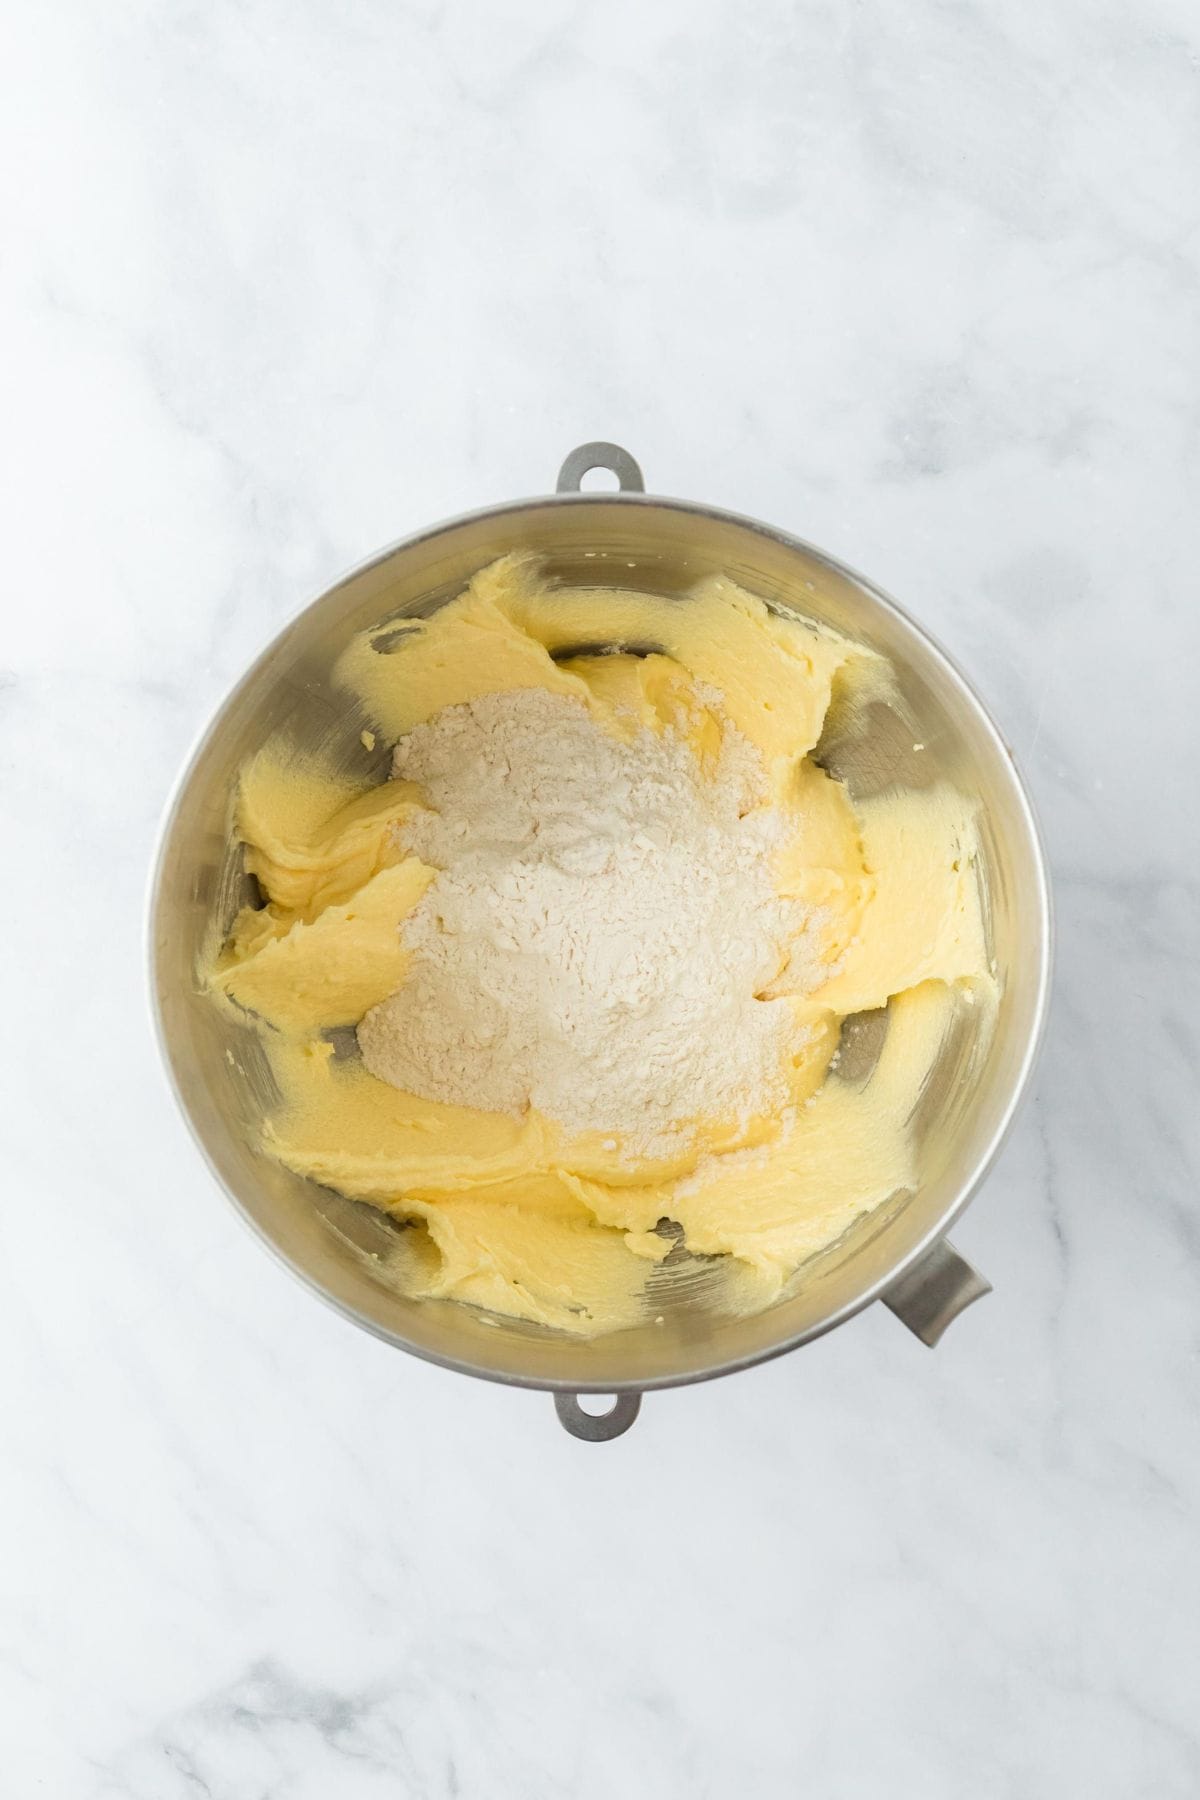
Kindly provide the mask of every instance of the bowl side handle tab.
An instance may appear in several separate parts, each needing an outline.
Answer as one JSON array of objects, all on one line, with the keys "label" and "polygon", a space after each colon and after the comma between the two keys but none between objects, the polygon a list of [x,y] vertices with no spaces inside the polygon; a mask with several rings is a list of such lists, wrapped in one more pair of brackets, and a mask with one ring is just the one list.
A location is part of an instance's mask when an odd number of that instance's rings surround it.
[{"label": "bowl side handle tab", "polygon": [[944,1239],[939,1241],[882,1294],[883,1303],[923,1342],[931,1348],[936,1345],[947,1328],[968,1305],[992,1291],[991,1284]]}]

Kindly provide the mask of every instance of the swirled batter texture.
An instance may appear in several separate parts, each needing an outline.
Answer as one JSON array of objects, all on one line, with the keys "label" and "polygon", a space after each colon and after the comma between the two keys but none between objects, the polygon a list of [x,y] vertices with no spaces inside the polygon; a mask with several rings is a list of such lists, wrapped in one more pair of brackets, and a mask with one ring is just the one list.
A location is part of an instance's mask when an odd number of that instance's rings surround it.
[{"label": "swirled batter texture", "polygon": [[[439,1101],[412,1055],[423,1040],[412,998],[441,915],[432,903],[453,856],[454,820],[433,814],[430,755],[408,759],[427,778],[357,787],[275,741],[242,771],[234,826],[266,904],[243,911],[208,978],[215,1000],[250,1016],[262,1032],[282,1100],[263,1128],[267,1149],[290,1169],[411,1223],[396,1275],[412,1294],[447,1298],[581,1334],[614,1330],[654,1316],[663,1260],[725,1258],[727,1305],[744,1311],[768,1305],[861,1216],[917,1184],[912,1114],[959,1006],[969,1000],[985,1032],[992,998],[979,894],[975,821],[969,801],[944,783],[857,800],[812,759],[831,704],[887,691],[888,669],[869,651],[808,622],[778,615],[724,577],[679,596],[551,584],[531,556],[495,562],[429,619],[403,621],[353,640],[336,669],[355,728],[405,749],[452,707],[484,719],[487,698],[532,689],[563,701],[544,716],[585,715],[617,743],[662,741],[694,761],[698,782],[714,777],[724,745],[749,746],[760,788],[742,811],[772,820],[762,843],[773,898],[795,935],[774,980],[750,997],[787,1017],[761,1108],[722,1104],[710,1082],[702,1111],[657,1136],[635,1128],[638,1097],[604,1124],[536,1075],[536,1043],[521,1052],[535,1073],[516,1081],[506,1064],[489,1108]],[[866,1073],[837,1066],[844,1020],[887,1006],[882,1052]],[[387,1022],[408,1033],[387,1063]],[[504,1042],[494,1018],[475,1045]],[[445,958],[428,993],[447,994]],[[380,1076],[409,1068],[407,1090]],[[474,997],[459,992],[455,1003],[469,1020]]]}]

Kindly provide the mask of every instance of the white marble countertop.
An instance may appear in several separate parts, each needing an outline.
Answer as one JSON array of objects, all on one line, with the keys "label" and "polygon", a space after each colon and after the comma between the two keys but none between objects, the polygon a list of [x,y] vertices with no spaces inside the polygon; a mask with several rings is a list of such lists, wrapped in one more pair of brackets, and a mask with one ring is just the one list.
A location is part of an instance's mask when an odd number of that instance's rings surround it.
[{"label": "white marble countertop", "polygon": [[[65,2],[12,10],[0,81],[7,605],[0,671],[8,1011],[3,1088],[0,1791],[11,1796],[320,1800],[913,1796],[913,1800],[1195,1800],[1200,1783],[1200,1215],[1196,1181],[1197,781],[1200,21],[1190,0],[798,3],[404,4]],[[743,1376],[651,1398],[630,1436],[600,1448],[569,1440],[544,1396],[478,1384],[393,1352],[318,1305],[263,1255],[201,1168],[160,1076],[143,998],[141,897],[162,800],[201,721],[268,634],[347,565],[428,520],[550,485],[564,450],[591,436],[626,442],[658,490],[714,501],[785,526],[873,574],[953,649],[992,704],[1034,785],[1056,875],[1061,951],[1053,1023],[1032,1106],[955,1239],[996,1285],[931,1355],[879,1307],[807,1349]]]}]

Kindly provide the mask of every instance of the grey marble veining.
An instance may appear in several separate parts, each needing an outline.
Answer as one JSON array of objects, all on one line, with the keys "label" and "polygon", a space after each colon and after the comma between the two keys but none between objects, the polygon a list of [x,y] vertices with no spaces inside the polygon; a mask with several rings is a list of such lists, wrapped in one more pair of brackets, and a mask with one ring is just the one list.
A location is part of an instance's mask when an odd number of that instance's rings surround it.
[{"label": "grey marble veining", "polygon": [[[6,363],[6,598],[0,672],[6,983],[0,1344],[0,1791],[117,1800],[786,1796],[1190,1800],[1200,1791],[1200,1227],[1196,1103],[1200,865],[1196,844],[1200,402],[1200,19],[1191,0],[806,3],[313,4],[64,4],[11,10],[0,74],[0,309]],[[159,810],[186,748],[219,695],[289,612],[367,552],[434,518],[550,485],[565,449],[592,436],[628,443],[656,489],[715,501],[788,527],[872,574],[949,646],[989,698],[1036,791],[1056,877],[1060,952],[1054,1016],[1033,1102],[956,1239],[996,1285],[930,1355],[879,1308],[800,1353],[738,1378],[654,1398],[630,1436],[600,1449],[567,1440],[545,1398],[478,1385],[403,1358],[319,1308],[241,1232],[194,1155],[157,1070],[142,994],[142,892]]]}]

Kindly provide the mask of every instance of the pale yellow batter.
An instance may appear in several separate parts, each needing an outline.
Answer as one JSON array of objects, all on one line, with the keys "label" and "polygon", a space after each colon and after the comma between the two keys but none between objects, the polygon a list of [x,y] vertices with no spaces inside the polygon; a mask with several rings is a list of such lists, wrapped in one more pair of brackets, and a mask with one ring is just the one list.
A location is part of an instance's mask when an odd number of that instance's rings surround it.
[{"label": "pale yellow batter", "polygon": [[[397,1091],[333,1048],[332,1029],[351,1026],[404,983],[407,957],[399,929],[437,872],[403,852],[395,829],[423,803],[419,789],[397,780],[359,792],[276,743],[242,772],[235,827],[269,904],[242,913],[209,978],[215,996],[258,1020],[284,1102],[263,1128],[268,1149],[292,1170],[417,1223],[402,1277],[412,1293],[456,1299],[579,1333],[613,1330],[647,1316],[646,1283],[679,1236],[692,1254],[729,1258],[729,1304],[748,1310],[773,1301],[807,1260],[839,1238],[860,1215],[916,1184],[911,1115],[960,1001],[969,999],[984,1031],[991,1012],[971,804],[945,785],[852,803],[844,788],[809,759],[833,697],[885,691],[888,671],[867,650],[812,625],[779,617],[725,578],[708,581],[683,598],[549,585],[529,556],[495,562],[429,621],[412,621],[384,656],[364,633],[343,656],[337,676],[386,743],[456,703],[515,688],[540,687],[580,699],[606,731],[684,729],[701,766],[712,751],[712,689],[729,720],[761,751],[775,803],[795,825],[775,863],[777,889],[818,909],[826,979],[789,1001],[806,1031],[788,1074],[792,1102],[777,1116],[703,1123],[697,1136],[667,1158],[632,1160],[614,1137],[572,1136],[533,1109],[520,1119],[441,1104]],[[844,1018],[888,1005],[884,1050],[868,1076],[856,1081],[831,1071]],[[658,646],[662,654],[553,658],[554,652],[601,640]]]}]

